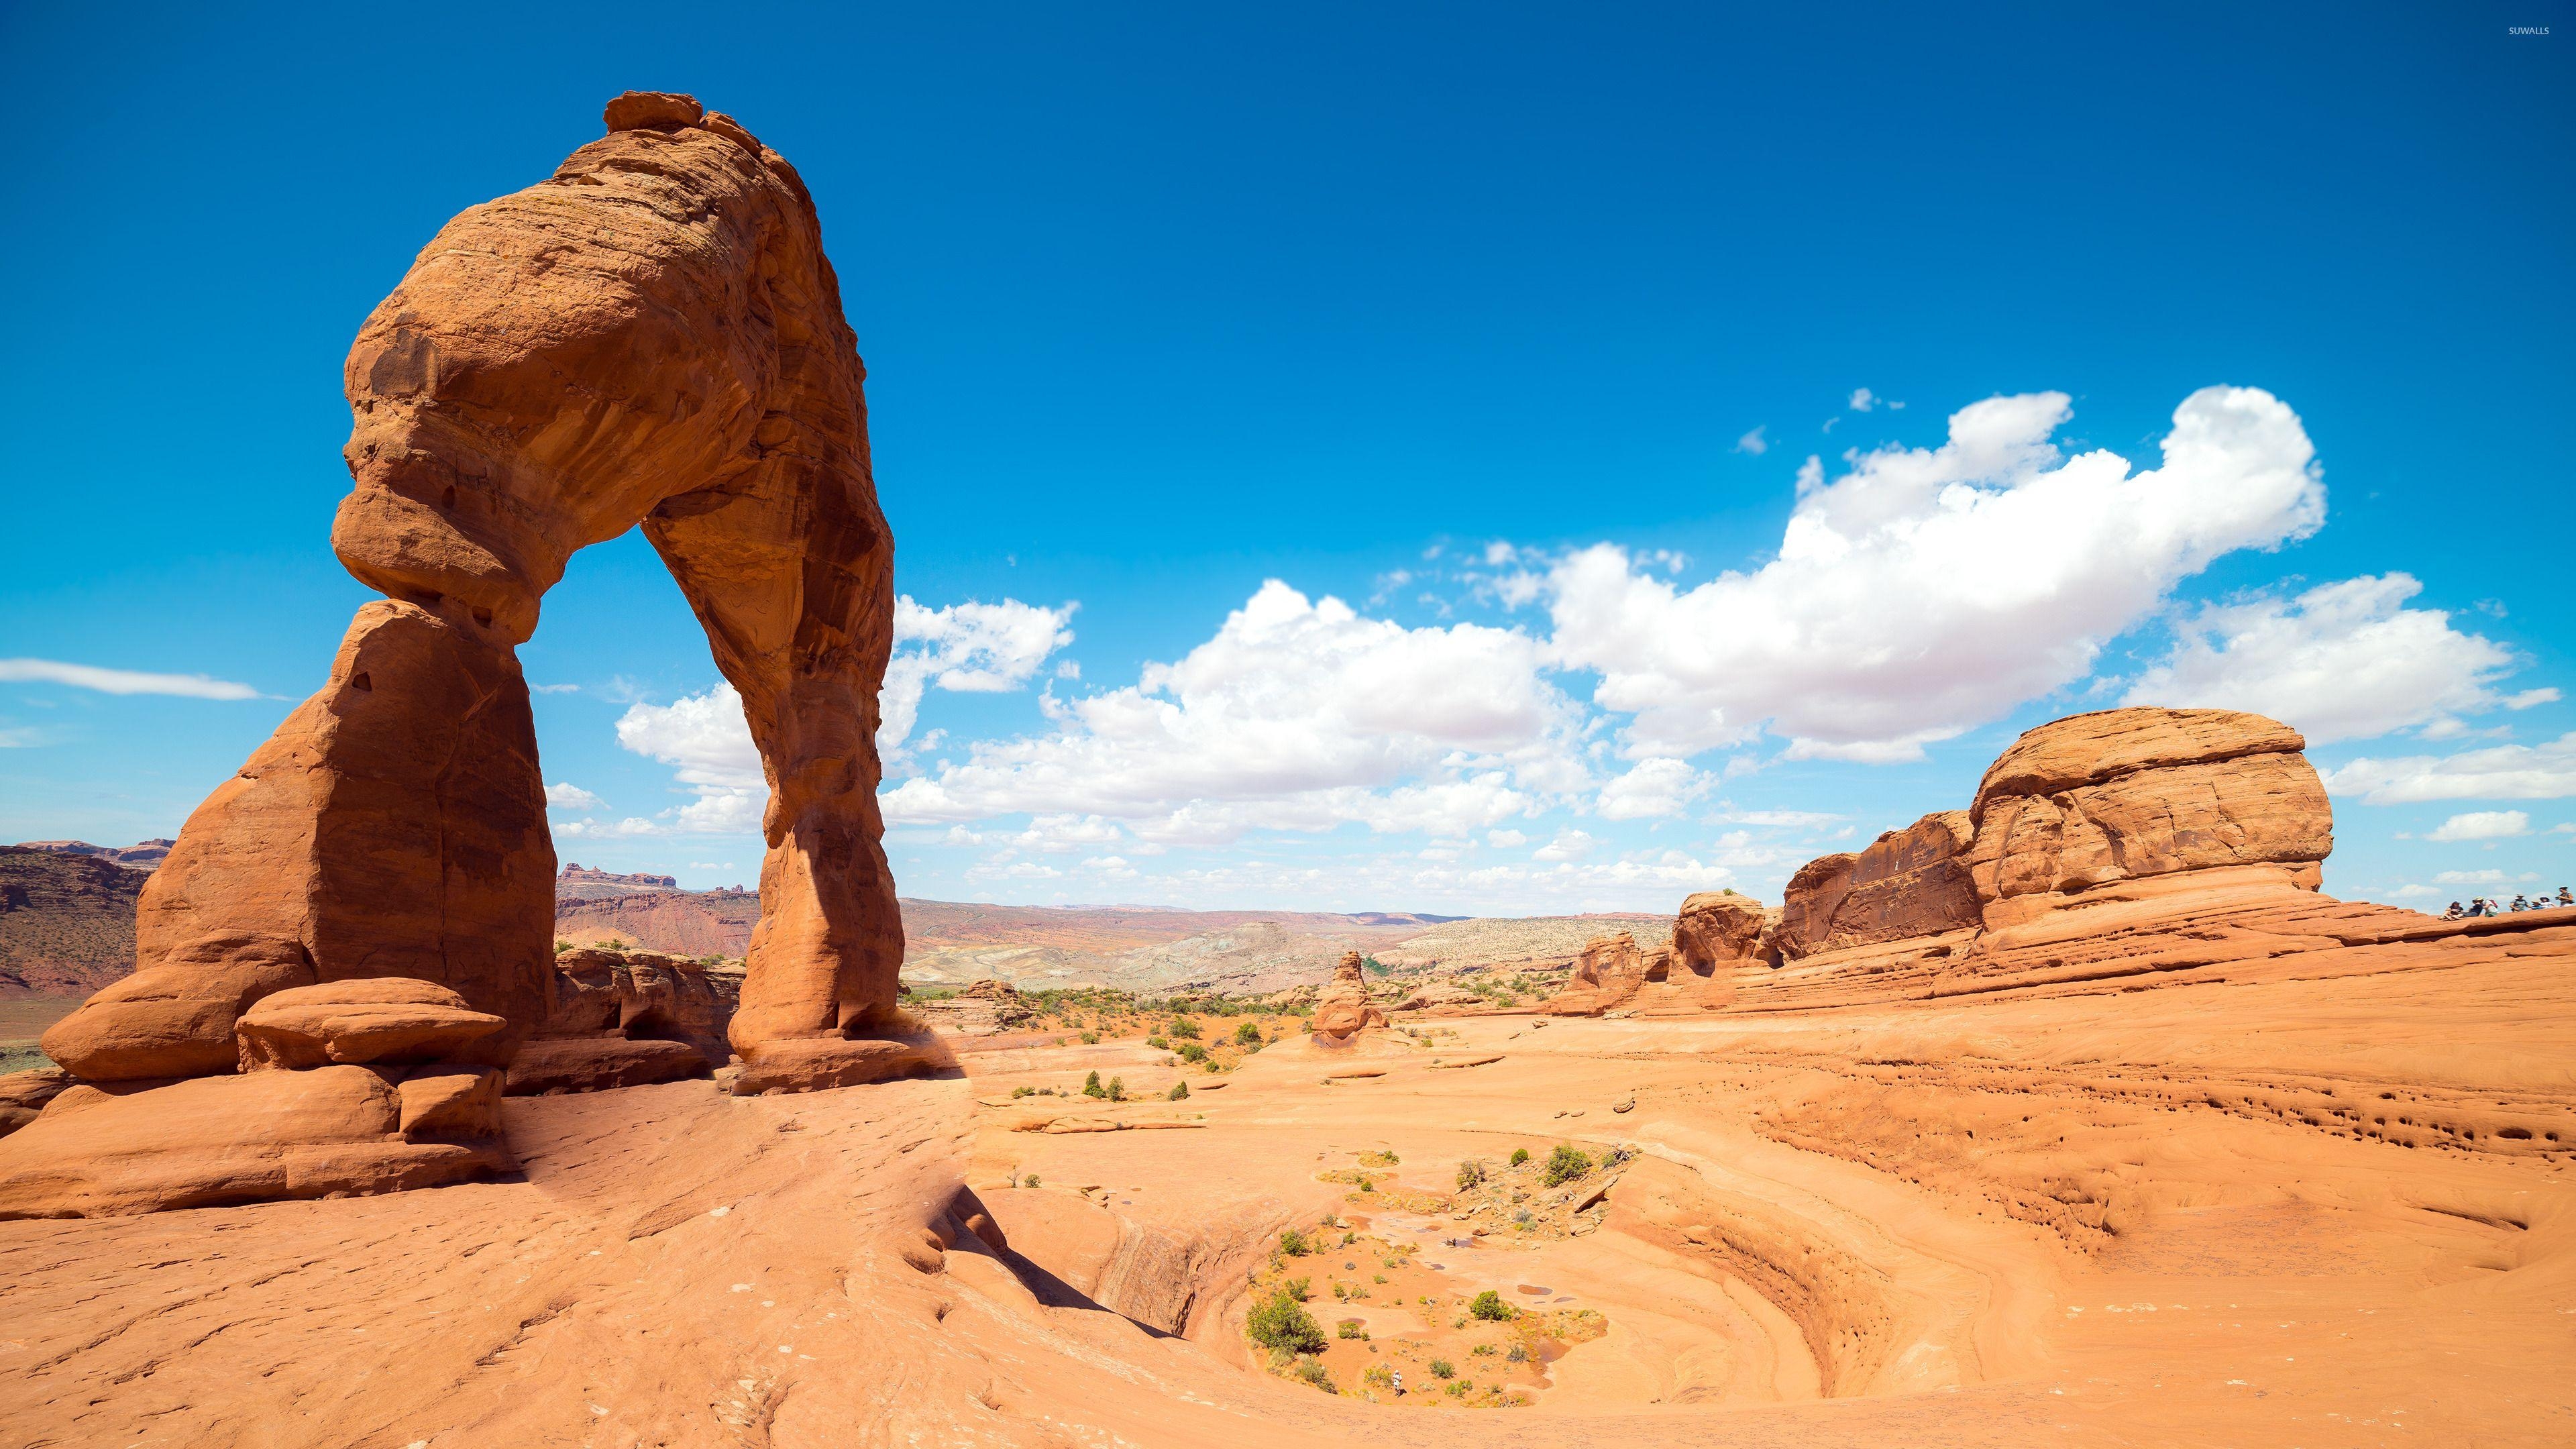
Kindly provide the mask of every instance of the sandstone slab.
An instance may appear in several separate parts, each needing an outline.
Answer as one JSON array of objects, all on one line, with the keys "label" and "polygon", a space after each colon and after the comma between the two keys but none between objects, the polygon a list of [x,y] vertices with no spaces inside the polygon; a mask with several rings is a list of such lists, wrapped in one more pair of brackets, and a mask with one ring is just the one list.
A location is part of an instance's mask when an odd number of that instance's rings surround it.
[{"label": "sandstone slab", "polygon": [[314,1070],[200,1077],[142,1091],[61,1098],[35,1122],[0,1141],[0,1218],[106,1216],[240,1202],[378,1192],[459,1181],[510,1167],[508,1151],[498,1141],[413,1143],[401,1135],[401,1096],[375,1069],[332,1065]]},{"label": "sandstone slab", "polygon": [[462,1058],[487,1037],[506,1028],[503,1018],[467,1009],[459,995],[433,983],[403,978],[363,978],[284,990],[262,1000],[239,1019],[240,1067],[243,1072],[379,1062],[430,1062]]}]

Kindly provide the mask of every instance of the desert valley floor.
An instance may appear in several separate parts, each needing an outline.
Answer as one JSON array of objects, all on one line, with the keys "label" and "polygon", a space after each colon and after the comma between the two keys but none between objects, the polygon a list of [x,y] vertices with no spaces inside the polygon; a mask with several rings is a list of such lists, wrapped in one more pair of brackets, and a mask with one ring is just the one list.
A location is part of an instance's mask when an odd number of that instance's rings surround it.
[{"label": "desert valley floor", "polygon": [[[2576,925],[1927,1002],[1836,1003],[1681,1020],[1468,1016],[1371,1031],[1338,1050],[1293,1035],[1172,1102],[1173,1058],[1136,1040],[966,1039],[957,1076],[816,1093],[732,1098],[703,1080],[506,1102],[522,1179],[361,1198],[0,1225],[8,1324],[0,1420],[26,1445],[1426,1444],[2556,1444],[2576,1436],[2576,1185],[2570,1182]],[[1457,1164],[1559,1145],[1636,1155],[1583,1181],[1610,1191],[1556,1236],[1452,1220]],[[1263,1369],[1243,1317],[1284,1229],[1309,1233],[1315,1315],[1362,1325],[1325,1355],[1346,1391],[1333,1396]],[[1546,1322],[1590,1321],[1519,1366],[1467,1346],[1458,1305],[1489,1288]],[[1425,1375],[1407,1340],[1455,1342],[1460,1378],[1526,1384],[1527,1408],[1479,1409]],[[1056,1097],[1092,1071],[1123,1077],[1140,1101]],[[1377,1355],[1417,1365],[1400,1397],[1359,1383]],[[1360,1290],[1398,1264],[1397,1283],[1344,1305],[1330,1285]]]}]

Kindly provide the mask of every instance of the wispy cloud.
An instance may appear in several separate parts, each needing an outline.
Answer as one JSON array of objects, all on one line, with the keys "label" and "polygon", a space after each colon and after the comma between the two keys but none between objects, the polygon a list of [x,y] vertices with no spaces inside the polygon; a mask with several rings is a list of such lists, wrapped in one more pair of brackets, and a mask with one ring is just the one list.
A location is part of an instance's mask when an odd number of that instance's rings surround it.
[{"label": "wispy cloud", "polygon": [[117,695],[151,694],[215,700],[245,700],[263,697],[253,686],[200,674],[173,674],[126,670],[35,658],[0,658],[0,682],[33,682],[57,684]]}]

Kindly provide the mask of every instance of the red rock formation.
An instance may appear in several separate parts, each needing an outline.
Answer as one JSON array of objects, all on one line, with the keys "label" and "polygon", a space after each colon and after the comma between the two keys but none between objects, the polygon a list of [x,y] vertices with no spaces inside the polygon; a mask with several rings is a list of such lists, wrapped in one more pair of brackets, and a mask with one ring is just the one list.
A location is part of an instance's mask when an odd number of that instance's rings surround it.
[{"label": "red rock formation", "polygon": [[474,1050],[497,1064],[548,1020],[554,867],[526,690],[515,654],[572,552],[642,525],[705,625],[719,668],[739,692],[771,786],[762,905],[733,1038],[757,1078],[774,1043],[797,1041],[794,1067],[769,1085],[820,1086],[872,1079],[889,1069],[886,1052],[830,1044],[907,1025],[894,1006],[902,933],[877,816],[876,697],[891,641],[890,541],[870,476],[860,364],[810,198],[792,167],[733,122],[682,96],[628,93],[607,108],[608,136],[578,150],[544,183],[464,212],[440,231],[362,328],[346,365],[353,489],[338,510],[333,547],[352,574],[389,597],[359,610],[325,686],[197,810],[140,900],[134,989],[96,999],[47,1038],[74,1073],[103,1080],[224,1070],[241,1008],[286,985],[394,975],[436,983],[507,1024]]},{"label": "red rock formation", "polygon": [[1786,888],[1777,940],[1783,956],[1792,959],[1819,952],[1941,934],[1979,924],[1979,901],[1963,856],[1973,835],[1969,811],[1929,814],[1903,830],[1886,832],[1862,853],[1823,856],[1799,870]]},{"label": "red rock formation", "polygon": [[742,975],[738,970],[648,952],[577,948],[554,957],[553,1003],[542,1032],[524,1046],[509,1067],[508,1090],[513,1095],[592,1090],[704,1076],[731,1058],[726,1033],[738,1001]]},{"label": "red rock formation", "polygon": [[1966,856],[1986,926],[1996,927],[2046,914],[2074,895],[2114,882],[2223,866],[2272,865],[2284,879],[2314,889],[2332,842],[2332,809],[2297,732],[2264,717],[2231,711],[2130,708],[2069,717],[2029,731],[1990,766],[1970,812],[1977,838]]},{"label": "red rock formation", "polygon": [[1351,1040],[1363,1029],[1388,1025],[1385,1011],[1370,999],[1363,959],[1357,952],[1347,952],[1337,964],[1332,977],[1319,996],[1311,1016],[1315,1033],[1338,1042]]}]

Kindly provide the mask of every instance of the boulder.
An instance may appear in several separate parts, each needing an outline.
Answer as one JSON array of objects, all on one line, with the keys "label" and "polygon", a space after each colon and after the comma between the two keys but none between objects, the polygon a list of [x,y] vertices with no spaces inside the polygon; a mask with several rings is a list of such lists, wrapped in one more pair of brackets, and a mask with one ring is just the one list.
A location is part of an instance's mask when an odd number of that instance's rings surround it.
[{"label": "boulder", "polygon": [[409,1141],[476,1141],[501,1135],[504,1074],[492,1068],[431,1066],[408,1073],[398,1085],[399,1109],[398,1131]]},{"label": "boulder", "polygon": [[1365,1029],[1387,1025],[1385,1010],[1371,1001],[1363,958],[1356,952],[1347,952],[1336,966],[1332,977],[1318,996],[1311,1016],[1316,1034],[1339,1041],[1347,1041]]},{"label": "boulder", "polygon": [[[1650,963],[1631,932],[1622,931],[1593,937],[1578,955],[1566,987],[1541,1008],[1556,1015],[1595,1015],[1628,1002],[1649,979]],[[1658,961],[1669,969],[1669,952],[1658,951]]]},{"label": "boulder", "polygon": [[1822,950],[1832,930],[1832,920],[1850,886],[1851,872],[1859,857],[1851,853],[1837,853],[1816,858],[1800,868],[1787,883],[1773,939],[1783,959],[1793,959]]},{"label": "boulder", "polygon": [[1759,957],[1768,915],[1760,903],[1732,891],[1698,892],[1686,898],[1676,919],[1671,938],[1671,953],[1676,969],[1698,976],[1712,976]]},{"label": "boulder", "polygon": [[81,1079],[97,1082],[161,1079],[232,1072],[239,1058],[235,1023],[245,1010],[274,992],[312,985],[315,973],[302,945],[289,937],[218,933],[171,947],[157,964],[102,989],[43,1034],[41,1044],[47,1055]]},{"label": "boulder", "polygon": [[2332,808],[2295,730],[2261,716],[2232,711],[2131,708],[2070,717],[2027,732],[1988,769],[1971,811],[1976,836],[1964,857],[1985,925],[1994,927],[2028,918],[2078,893],[2117,882],[2221,867],[2272,866],[2284,881],[2313,889],[2332,842]]},{"label": "boulder", "polygon": [[867,1084],[904,1078],[952,1074],[957,1070],[954,1055],[930,1032],[871,1038],[797,1040],[782,1042],[746,1063],[727,1088],[735,1096],[759,1095],[776,1091],[801,1092]]},{"label": "boulder", "polygon": [[499,1140],[414,1142],[403,1136],[404,1097],[376,1068],[346,1066],[203,1077],[122,1093],[80,1088],[64,1093],[33,1123],[0,1141],[0,1219],[103,1216],[232,1203],[370,1193],[460,1181],[513,1167]]},{"label": "boulder", "polygon": [[56,1097],[74,1084],[70,1074],[59,1068],[49,1067],[21,1071],[0,1075],[0,1138],[13,1133],[36,1119]]},{"label": "boulder", "polygon": [[376,976],[277,991],[254,1005],[237,1023],[242,1072],[312,1068],[332,1064],[431,1062],[458,1059],[508,1024],[500,1017],[469,1010],[457,993],[427,981]]}]

